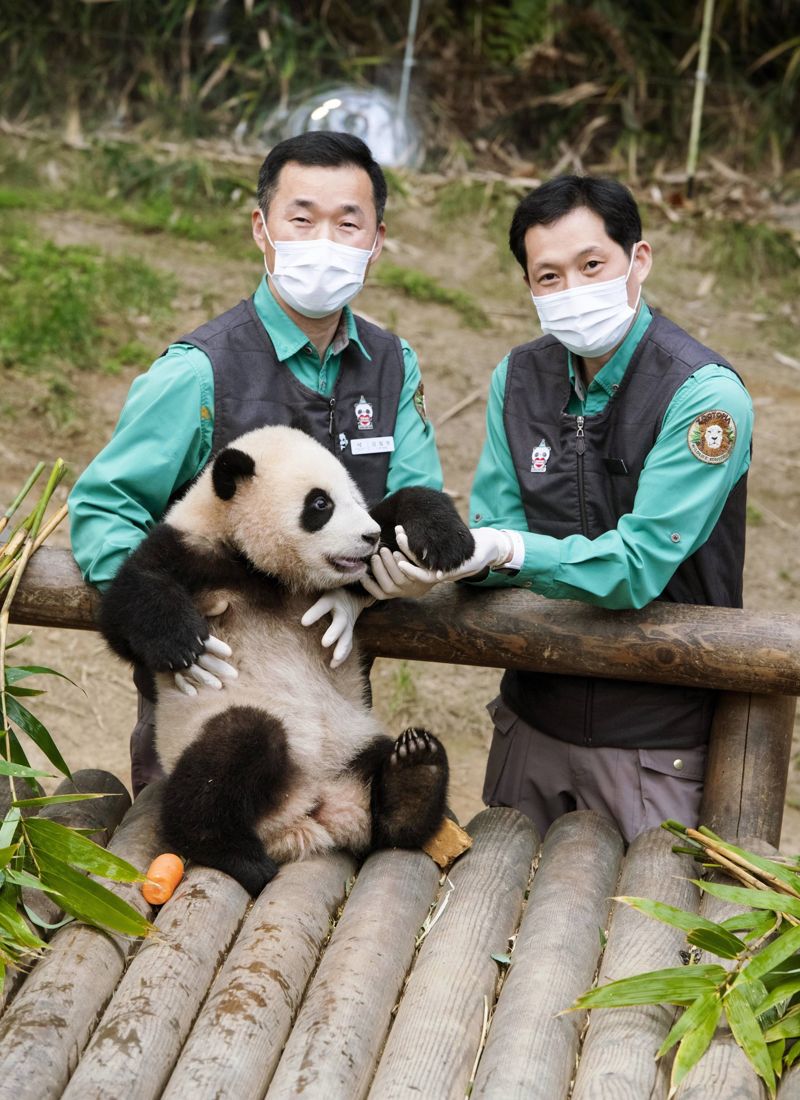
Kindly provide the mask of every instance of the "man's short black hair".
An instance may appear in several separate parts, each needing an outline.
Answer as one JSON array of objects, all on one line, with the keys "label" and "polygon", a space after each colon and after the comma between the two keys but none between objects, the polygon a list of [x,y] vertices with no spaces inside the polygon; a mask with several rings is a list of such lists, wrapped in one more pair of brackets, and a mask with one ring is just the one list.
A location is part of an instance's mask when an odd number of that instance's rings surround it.
[{"label": "man's short black hair", "polygon": [[509,234],[509,243],[512,253],[527,274],[527,260],[525,244],[525,235],[528,229],[537,225],[550,225],[579,207],[586,207],[602,219],[606,233],[629,254],[642,237],[642,224],[636,201],[627,187],[615,180],[604,177],[561,175],[545,183],[531,192],[520,201],[513,216]]},{"label": "man's short black hair", "polygon": [[277,189],[280,172],[287,163],[292,162],[307,166],[333,167],[352,165],[362,168],[370,177],[378,225],[382,222],[387,196],[387,185],[383,171],[373,157],[369,148],[360,138],[343,132],[311,131],[284,140],[275,145],[265,159],[259,173],[257,192],[258,205],[266,217],[270,202]]}]

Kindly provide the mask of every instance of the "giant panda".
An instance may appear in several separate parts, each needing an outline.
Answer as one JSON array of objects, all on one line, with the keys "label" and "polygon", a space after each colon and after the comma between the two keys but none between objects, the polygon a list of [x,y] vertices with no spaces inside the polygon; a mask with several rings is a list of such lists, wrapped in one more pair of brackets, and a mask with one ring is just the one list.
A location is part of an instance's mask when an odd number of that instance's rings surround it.
[{"label": "giant panda", "polygon": [[[382,846],[418,847],[438,829],[445,811],[448,769],[445,747],[428,731],[410,728],[395,741],[386,734],[365,700],[367,684],[357,650],[335,670],[320,640],[326,624],[304,629],[299,619],[320,592],[358,583],[380,541],[393,546],[395,523],[404,525],[412,551],[433,569],[455,569],[473,552],[474,540],[447,495],[423,488],[400,489],[368,512],[359,489],[339,460],[311,437],[294,427],[272,426],[251,431],[220,452],[125,562],[101,601],[100,626],[109,644],[121,656],[152,672],[156,691],[156,747],[167,775],[161,814],[163,841],[187,859],[228,872],[255,896],[275,874],[279,864],[330,848],[347,848],[359,855]],[[207,689],[192,698],[176,689],[173,672],[191,665],[210,632],[231,646],[239,676],[219,691]]]}]

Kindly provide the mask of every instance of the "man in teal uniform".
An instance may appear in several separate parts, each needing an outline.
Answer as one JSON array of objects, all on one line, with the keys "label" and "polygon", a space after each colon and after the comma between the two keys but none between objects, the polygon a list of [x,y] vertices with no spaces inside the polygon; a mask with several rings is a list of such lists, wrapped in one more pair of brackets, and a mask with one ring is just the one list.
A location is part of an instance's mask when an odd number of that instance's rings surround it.
[{"label": "man in teal uniform", "polygon": [[[486,440],[477,468],[470,506],[477,553],[448,580],[468,578],[485,586],[519,586],[550,598],[576,599],[611,609],[640,608],[653,599],[741,607],[746,481],[751,449],[752,405],[743,383],[724,359],[648,308],[640,293],[653,261],[635,202],[624,186],[601,178],[566,176],[547,182],[520,202],[511,224],[510,245],[521,266],[545,335],[512,351],[493,372],[488,403]],[[519,807],[543,830],[563,812],[588,807],[614,819],[627,839],[669,817],[696,824],[715,694],[706,690],[511,671],[504,673],[500,694],[488,707],[495,725],[484,789],[485,802]],[[435,579],[424,570],[400,561],[400,570],[420,579]]]},{"label": "man in teal uniform", "polygon": [[[263,425],[299,422],[341,458],[371,504],[401,487],[419,485],[441,489],[442,475],[432,428],[427,420],[417,357],[407,343],[352,313],[348,304],[362,288],[368,268],[379,258],[385,234],[383,215],[387,190],[384,175],[365,144],[349,134],[307,133],[277,144],[266,158],[259,173],[258,204],[252,214],[252,235],[267,271],[252,297],[171,345],[146,373],[135,379],[110,442],[80,477],[69,498],[72,550],[86,580],[102,589],[112,580],[123,561],[216,452],[241,433]],[[344,591],[321,599],[303,617],[306,626],[329,612],[333,620],[322,641],[333,648],[332,664],[348,656],[353,624],[362,605]],[[161,771],[153,750],[151,684],[139,669],[140,715],[131,744],[134,793]],[[188,693],[223,687],[224,679],[235,676],[235,656],[213,637],[196,664],[175,674],[179,686]],[[391,578],[376,557],[372,594],[379,598],[416,594],[390,562]]]}]

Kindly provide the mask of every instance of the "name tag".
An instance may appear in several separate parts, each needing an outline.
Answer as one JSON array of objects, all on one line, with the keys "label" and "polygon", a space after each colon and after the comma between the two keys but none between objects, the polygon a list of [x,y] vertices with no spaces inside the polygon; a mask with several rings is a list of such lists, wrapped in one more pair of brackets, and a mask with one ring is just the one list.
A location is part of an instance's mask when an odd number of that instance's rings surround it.
[{"label": "name tag", "polygon": [[350,444],[351,450],[354,455],[375,453],[380,452],[393,452],[395,448],[393,435],[380,437],[357,439],[351,439]]}]

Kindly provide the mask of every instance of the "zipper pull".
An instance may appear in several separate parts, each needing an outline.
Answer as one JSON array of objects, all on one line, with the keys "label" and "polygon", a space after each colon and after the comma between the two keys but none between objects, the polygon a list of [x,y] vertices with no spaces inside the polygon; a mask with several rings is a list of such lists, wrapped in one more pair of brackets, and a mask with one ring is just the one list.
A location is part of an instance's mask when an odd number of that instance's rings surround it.
[{"label": "zipper pull", "polygon": [[585,452],[584,420],[586,419],[581,415],[577,417],[577,437],[576,444],[577,454],[582,456]]},{"label": "zipper pull", "polygon": [[329,400],[329,423],[328,428],[329,436],[333,437],[334,431],[334,416],[336,404],[336,399],[332,397]]}]

